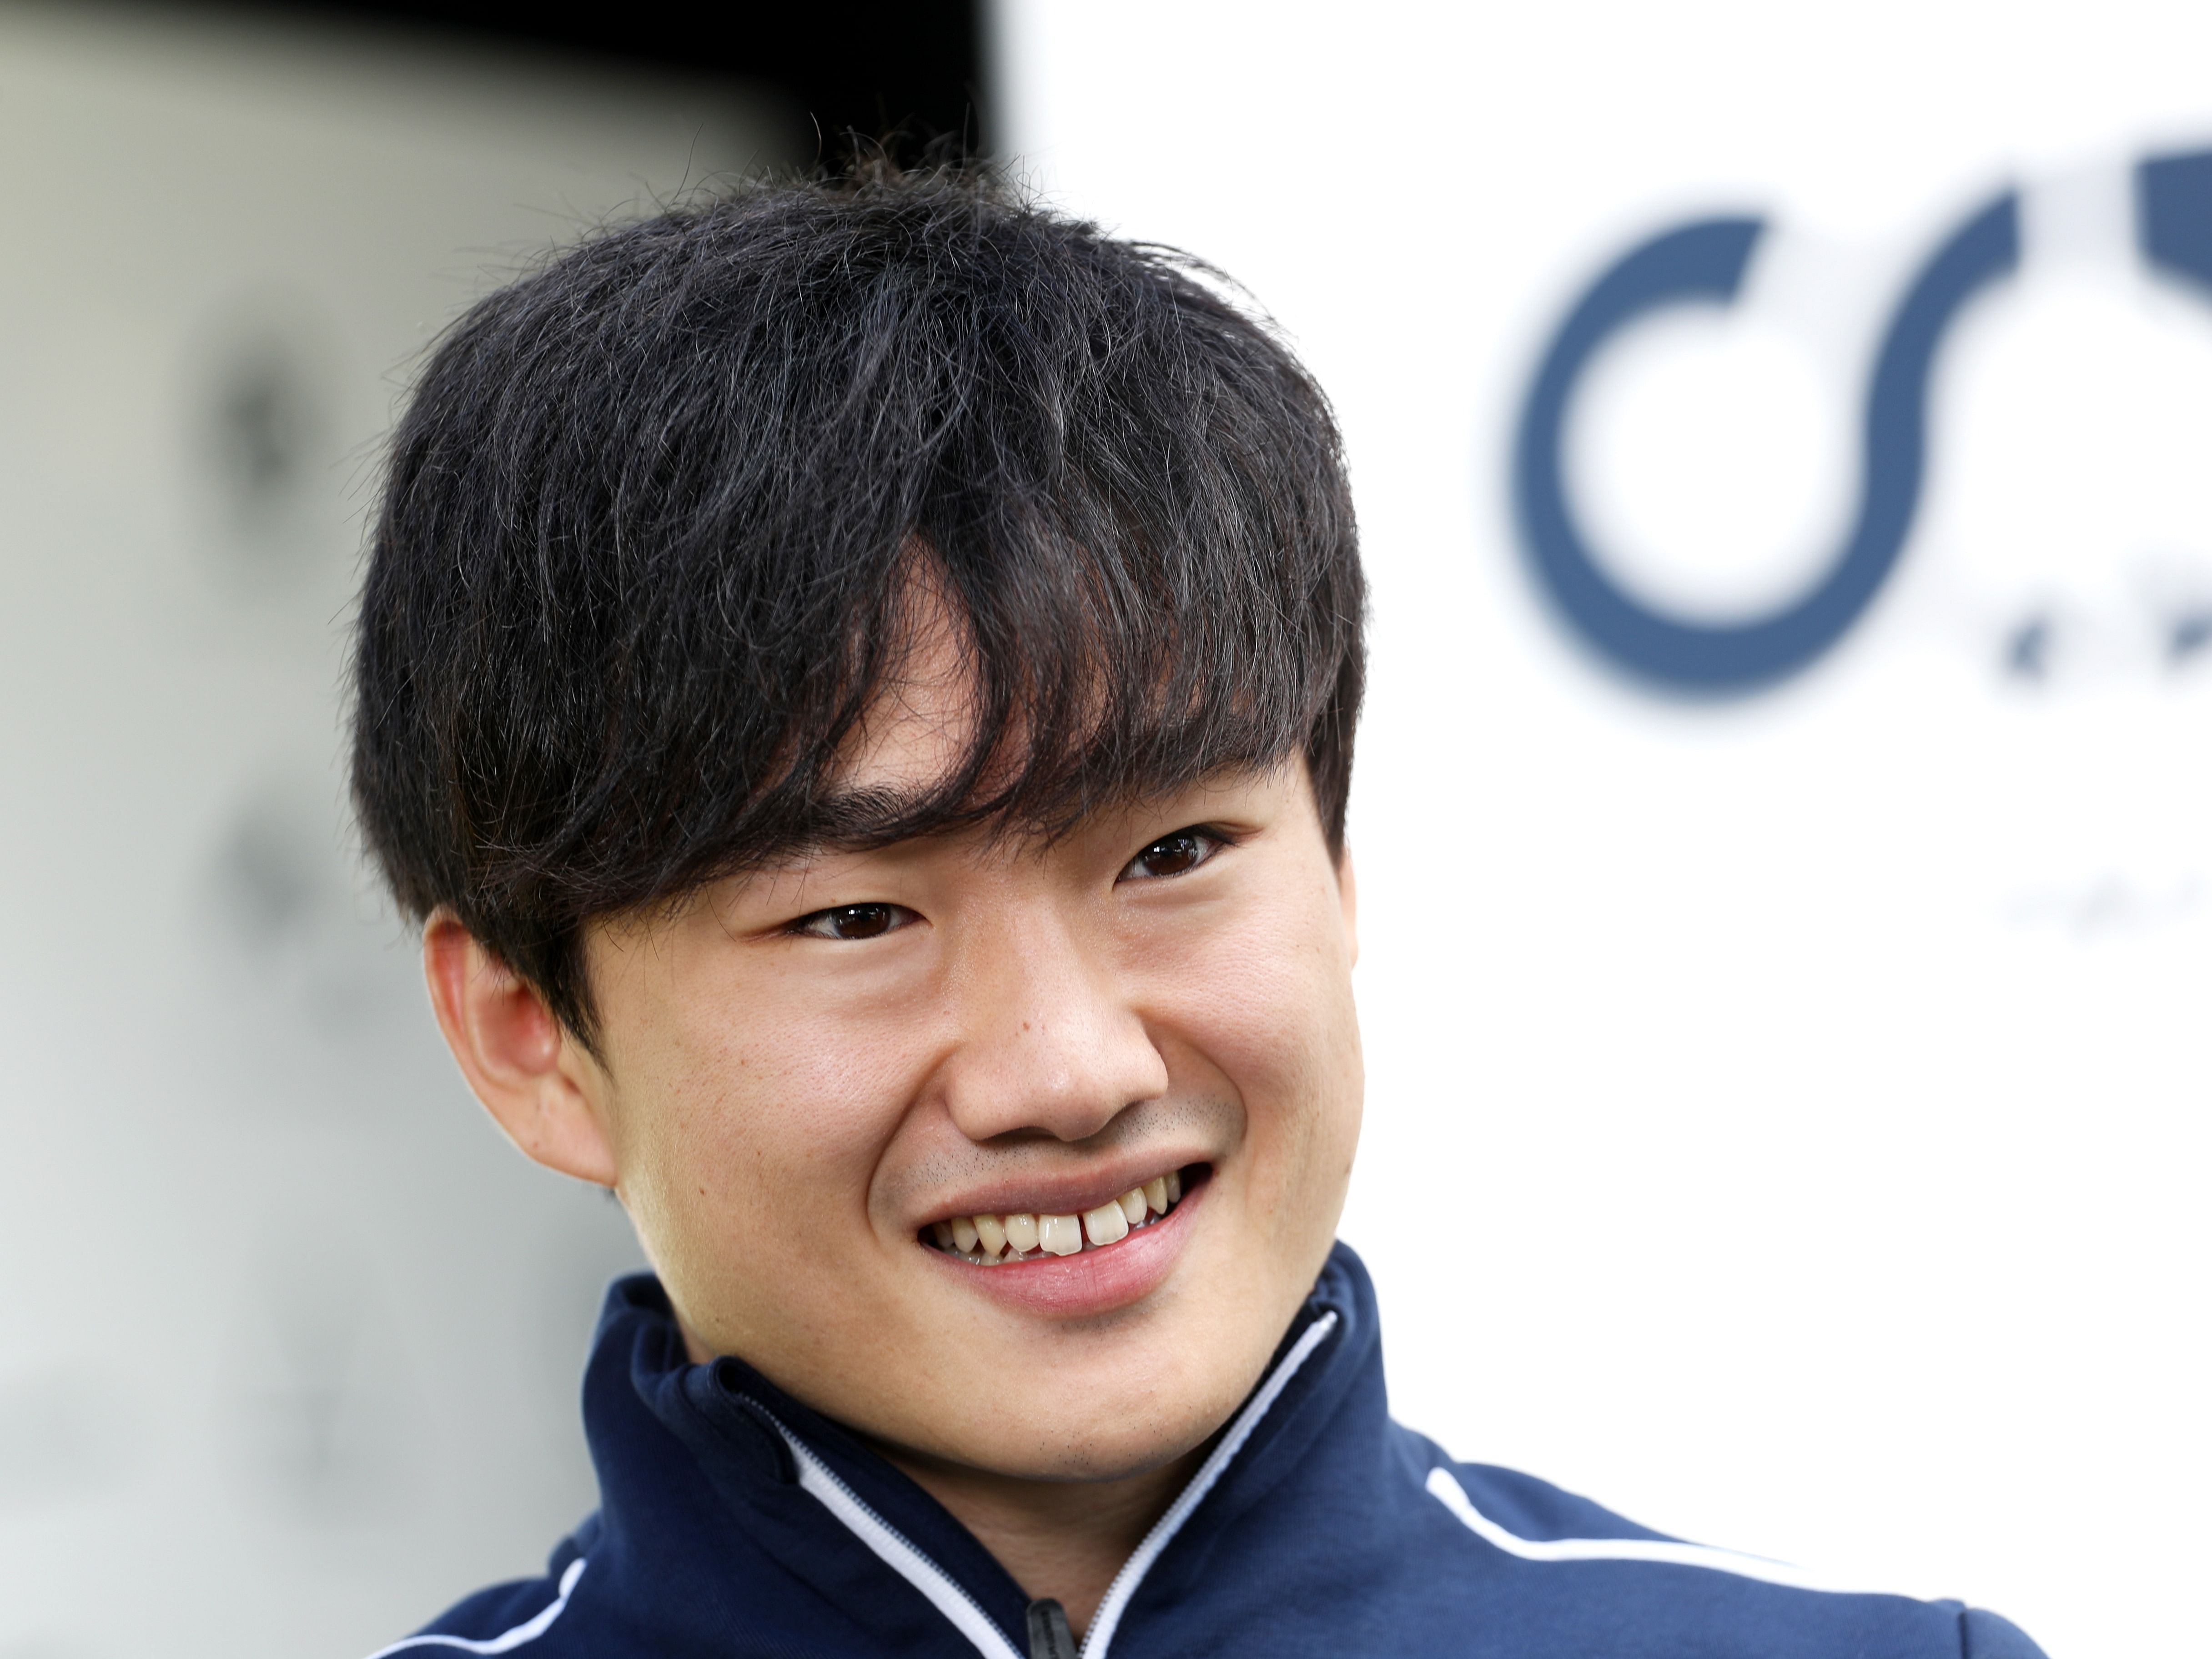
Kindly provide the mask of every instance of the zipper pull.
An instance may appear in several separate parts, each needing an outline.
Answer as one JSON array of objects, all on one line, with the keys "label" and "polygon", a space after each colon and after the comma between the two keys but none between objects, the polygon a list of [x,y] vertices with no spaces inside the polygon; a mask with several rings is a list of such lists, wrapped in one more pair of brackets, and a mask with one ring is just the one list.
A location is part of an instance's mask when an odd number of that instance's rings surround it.
[{"label": "zipper pull", "polygon": [[1031,1601],[1026,1613],[1030,1659],[1079,1659],[1079,1650],[1062,1604],[1055,1599],[1046,1597]]}]

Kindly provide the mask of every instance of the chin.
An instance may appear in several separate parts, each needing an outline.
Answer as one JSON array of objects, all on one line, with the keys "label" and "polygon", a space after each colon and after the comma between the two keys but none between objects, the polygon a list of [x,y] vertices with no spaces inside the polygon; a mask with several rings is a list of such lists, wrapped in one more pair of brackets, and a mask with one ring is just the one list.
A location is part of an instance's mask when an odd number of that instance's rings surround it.
[{"label": "chin", "polygon": [[1107,1482],[1145,1475],[1176,1462],[1202,1445],[1218,1426],[1216,1419],[1234,1411],[1235,1399],[1218,1408],[1194,1405],[1175,1413],[1107,1426],[1094,1417],[1066,1418],[1027,1425],[1024,1438],[1043,1449],[1036,1457],[1008,1459],[1005,1435],[953,1455],[961,1462],[1009,1477],[1034,1480],[1068,1482]]},{"label": "chin", "polygon": [[[1206,1443],[1229,1419],[1254,1382],[1241,1366],[1221,1365],[1230,1353],[1222,1352],[1215,1365],[1181,1367],[1164,1377],[1156,1364],[1102,1364],[1079,1386],[1059,1389],[1051,1401],[1034,1401],[1018,1416],[1008,1410],[956,1413],[941,1395],[925,1409],[939,1430],[928,1437],[930,1451],[939,1459],[1012,1478],[1056,1481],[1108,1481],[1147,1474],[1182,1458]],[[1164,1331],[1136,1339],[1141,1356],[1172,1352],[1177,1342],[1193,1340],[1193,1332],[1173,1336]],[[1082,1361],[1068,1355],[1055,1367],[1063,1378]]]}]

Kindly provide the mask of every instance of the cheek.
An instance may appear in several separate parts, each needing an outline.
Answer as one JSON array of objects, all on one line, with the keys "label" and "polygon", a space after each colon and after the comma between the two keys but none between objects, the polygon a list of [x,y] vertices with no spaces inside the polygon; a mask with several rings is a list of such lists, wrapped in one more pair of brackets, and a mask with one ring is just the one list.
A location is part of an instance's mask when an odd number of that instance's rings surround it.
[{"label": "cheek", "polygon": [[1359,1039],[1350,985],[1350,965],[1333,884],[1317,899],[1271,905],[1200,941],[1177,965],[1175,1024],[1187,1040],[1227,1079],[1244,1109],[1258,1197],[1265,1206],[1297,1205],[1303,1188],[1340,1191],[1358,1132],[1364,1084]]},{"label": "cheek", "polygon": [[717,1257],[758,1260],[803,1244],[821,1249],[846,1230],[866,1227],[868,1175],[898,1122],[908,1070],[896,1017],[854,1021],[826,1015],[797,998],[763,997],[757,986],[740,997],[701,996],[659,1029],[648,1067],[623,1086],[623,1118],[635,1130],[623,1150],[641,1224],[666,1251],[707,1245]]}]

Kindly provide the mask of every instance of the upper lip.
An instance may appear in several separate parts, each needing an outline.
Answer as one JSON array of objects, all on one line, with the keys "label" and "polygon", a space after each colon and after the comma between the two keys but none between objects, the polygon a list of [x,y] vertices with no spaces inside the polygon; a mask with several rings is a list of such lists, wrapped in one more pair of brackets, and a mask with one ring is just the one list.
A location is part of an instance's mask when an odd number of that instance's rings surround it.
[{"label": "upper lip", "polygon": [[1054,1175],[1011,1176],[978,1187],[962,1198],[933,1205],[923,1216],[920,1226],[962,1216],[1018,1214],[1079,1214],[1101,1206],[1157,1176],[1209,1160],[1201,1155],[1121,1153],[1103,1164]]}]

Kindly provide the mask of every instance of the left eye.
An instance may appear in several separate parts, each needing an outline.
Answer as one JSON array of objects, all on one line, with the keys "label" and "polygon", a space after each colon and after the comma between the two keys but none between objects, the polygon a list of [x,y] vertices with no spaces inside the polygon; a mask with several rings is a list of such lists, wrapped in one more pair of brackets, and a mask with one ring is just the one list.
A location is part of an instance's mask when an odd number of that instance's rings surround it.
[{"label": "left eye", "polygon": [[1218,839],[1200,830],[1186,829],[1164,836],[1139,853],[1121,872],[1121,879],[1155,879],[1182,874],[1207,860],[1222,845]]},{"label": "left eye", "polygon": [[883,902],[871,902],[836,907],[809,915],[791,924],[791,933],[835,940],[864,940],[877,938],[906,926],[917,919],[915,913],[902,906]]}]

